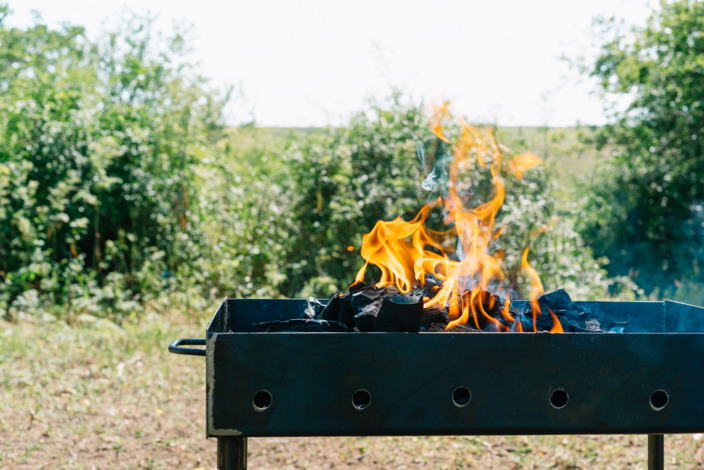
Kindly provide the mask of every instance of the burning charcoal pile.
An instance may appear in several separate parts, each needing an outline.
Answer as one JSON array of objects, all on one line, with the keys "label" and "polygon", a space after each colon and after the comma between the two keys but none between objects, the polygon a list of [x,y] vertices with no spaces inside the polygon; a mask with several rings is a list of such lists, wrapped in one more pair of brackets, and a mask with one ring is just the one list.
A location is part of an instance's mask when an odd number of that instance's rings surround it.
[{"label": "burning charcoal pile", "polygon": [[393,289],[357,283],[353,284],[347,293],[336,292],[325,305],[313,297],[308,299],[307,306],[300,319],[258,323],[257,331],[272,332],[278,331],[301,332],[427,332],[441,331],[460,332],[537,331],[602,332],[601,323],[592,314],[573,302],[568,293],[561,289],[541,296],[538,301],[521,303],[521,307],[506,304],[497,296],[484,291],[475,298],[473,310],[482,312],[473,320],[447,328],[451,321],[449,309],[434,307],[424,308],[424,299],[428,299],[427,291],[432,290],[433,282],[427,282],[425,287],[404,295]]},{"label": "burning charcoal pile", "polygon": [[[563,289],[546,294],[537,272],[528,262],[528,247],[524,250],[521,259],[521,278],[508,279],[503,266],[504,255],[497,240],[507,227],[494,225],[504,200],[506,184],[513,178],[521,181],[524,172],[541,163],[540,158],[528,152],[510,157],[505,172],[501,171],[503,154],[509,150],[498,144],[490,129],[477,129],[460,119],[459,136],[453,146],[443,133],[442,123],[450,114],[445,104],[431,119],[431,126],[438,139],[451,146],[451,161],[444,171],[449,177],[445,194],[423,207],[410,222],[400,218],[390,221],[379,220],[370,232],[363,236],[360,253],[365,262],[347,293],[336,292],[325,305],[311,298],[302,318],[283,322],[269,322],[258,325],[259,331],[292,331],[429,332],[433,331],[480,332],[594,332],[603,331],[603,327],[595,316],[579,307]],[[489,172],[492,191],[481,199],[458,175],[466,169]],[[430,211],[441,208],[447,231],[436,231],[426,224]],[[365,273],[370,264],[382,274],[375,285],[365,284]],[[527,283],[527,301],[512,302],[511,298],[518,291],[518,282]]]}]

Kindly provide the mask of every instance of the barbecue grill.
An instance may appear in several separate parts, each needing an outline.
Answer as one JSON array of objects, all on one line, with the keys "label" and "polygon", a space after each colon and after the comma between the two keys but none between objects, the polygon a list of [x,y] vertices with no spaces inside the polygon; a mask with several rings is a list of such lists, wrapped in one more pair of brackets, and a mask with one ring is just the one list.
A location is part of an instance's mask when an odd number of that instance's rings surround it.
[{"label": "barbecue grill", "polygon": [[[206,435],[218,439],[218,469],[246,469],[247,438],[269,436],[627,434],[648,434],[648,464],[651,469],[664,468],[663,434],[704,432],[704,373],[700,364],[704,354],[704,308],[673,302],[574,302],[600,319],[622,326],[609,333],[461,333],[445,332],[403,333],[347,333],[255,332],[256,323],[300,318],[306,306],[306,300],[224,299],[206,329],[206,339],[177,339],[168,348],[173,353],[206,356]],[[204,344],[205,349],[183,347]]]}]

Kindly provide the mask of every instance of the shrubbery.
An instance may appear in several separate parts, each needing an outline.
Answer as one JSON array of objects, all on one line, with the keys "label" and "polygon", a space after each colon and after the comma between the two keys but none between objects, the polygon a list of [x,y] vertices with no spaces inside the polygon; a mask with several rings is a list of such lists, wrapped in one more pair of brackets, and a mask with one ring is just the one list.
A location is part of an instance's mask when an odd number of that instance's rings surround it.
[{"label": "shrubbery", "polygon": [[75,306],[100,313],[109,311],[118,315],[134,311],[137,305],[179,278],[180,271],[204,243],[197,211],[198,189],[194,187],[195,166],[222,131],[220,115],[225,100],[206,90],[200,77],[178,61],[180,38],[155,42],[146,21],[137,21],[117,34],[110,34],[104,44],[91,44],[80,27],[51,30],[40,23],[26,29],[5,27],[8,9],[0,10],[0,53],[4,66],[0,71],[0,247],[0,308],[15,316],[31,298],[39,298],[42,309],[69,311]]},{"label": "shrubbery", "polygon": [[629,275],[648,295],[672,297],[695,303],[704,302],[702,294],[704,251],[704,108],[704,3],[680,0],[661,4],[659,9],[653,12],[646,25],[629,28],[613,19],[598,22],[599,55],[585,68],[585,72],[598,79],[600,92],[611,99],[608,104],[627,101],[626,109],[615,105],[610,124],[600,129],[597,144],[612,148],[612,158],[601,170],[586,193],[590,194],[579,229],[597,254],[609,258],[608,270],[611,275]]}]

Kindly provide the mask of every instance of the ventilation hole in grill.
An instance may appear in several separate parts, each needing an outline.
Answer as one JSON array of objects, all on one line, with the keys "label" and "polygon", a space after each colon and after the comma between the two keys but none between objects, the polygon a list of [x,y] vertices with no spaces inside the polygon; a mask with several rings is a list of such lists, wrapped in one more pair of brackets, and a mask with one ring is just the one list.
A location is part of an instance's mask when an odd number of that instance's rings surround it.
[{"label": "ventilation hole in grill", "polygon": [[371,403],[371,395],[369,391],[362,389],[360,389],[353,393],[352,402],[353,406],[358,410],[363,410],[367,408]]},{"label": "ventilation hole in grill", "polygon": [[553,407],[557,409],[561,409],[565,407],[568,403],[569,397],[567,393],[564,389],[555,389],[550,395],[550,403]]},{"label": "ventilation hole in grill", "polygon": [[452,396],[452,400],[455,406],[460,407],[464,407],[470,402],[471,398],[471,391],[466,387],[459,387],[454,390]]},{"label": "ventilation hole in grill", "polygon": [[263,411],[267,409],[271,406],[273,400],[272,396],[270,392],[266,390],[261,390],[256,392],[253,398],[253,405],[256,411]]},{"label": "ventilation hole in grill", "polygon": [[669,401],[669,395],[663,390],[656,390],[651,394],[650,399],[650,404],[654,411],[660,411],[668,405]]}]

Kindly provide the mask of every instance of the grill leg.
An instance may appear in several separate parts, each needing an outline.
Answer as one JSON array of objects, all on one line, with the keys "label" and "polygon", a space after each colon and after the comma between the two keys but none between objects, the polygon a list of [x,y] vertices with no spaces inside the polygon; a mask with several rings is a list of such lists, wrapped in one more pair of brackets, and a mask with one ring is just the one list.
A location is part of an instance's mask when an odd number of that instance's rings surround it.
[{"label": "grill leg", "polygon": [[217,440],[217,470],[246,470],[247,466],[247,438],[241,437],[219,437]]},{"label": "grill leg", "polygon": [[648,436],[648,470],[664,470],[664,436],[661,434],[652,434]]}]

